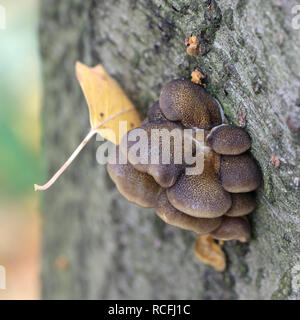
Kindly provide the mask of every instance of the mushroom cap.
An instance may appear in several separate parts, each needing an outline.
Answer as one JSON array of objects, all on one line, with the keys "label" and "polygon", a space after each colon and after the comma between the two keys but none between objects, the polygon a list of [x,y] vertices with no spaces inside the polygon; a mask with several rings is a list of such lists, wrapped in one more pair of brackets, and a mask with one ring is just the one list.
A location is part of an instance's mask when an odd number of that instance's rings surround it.
[{"label": "mushroom cap", "polygon": [[149,110],[147,114],[148,121],[151,122],[155,122],[168,121],[162,112],[159,105],[159,101],[156,101]]},{"label": "mushroom cap", "polygon": [[[170,163],[164,165],[162,156],[163,146],[162,139],[160,139],[159,145],[151,144],[151,132],[154,128],[160,130],[165,129],[170,132],[175,129],[181,130],[177,132],[183,137],[183,132],[181,126],[178,125],[169,121],[164,122],[154,122],[156,123],[149,122],[144,124],[140,127],[132,130],[123,137],[120,145],[121,151],[128,156],[128,160],[134,167],[138,171],[147,173],[152,176],[159,185],[166,188],[173,185],[184,168],[183,158],[181,159],[181,163],[175,163],[176,158],[174,155],[174,151],[175,151],[173,138],[171,138],[170,145]],[[147,133],[148,139],[148,147],[146,151],[140,150],[139,156],[131,152],[129,152],[131,147],[137,142],[135,141],[127,141],[127,144],[124,143],[127,138],[129,133],[138,129],[143,129]],[[152,156],[152,152],[158,152],[159,156],[158,163],[151,163]],[[183,139],[179,140],[183,142]]]},{"label": "mushroom cap", "polygon": [[219,106],[216,100],[208,94],[204,88],[188,80],[177,79],[171,81],[165,85],[162,89],[159,100],[160,107],[166,118],[172,121],[181,121],[182,124],[187,127],[196,127],[204,129],[210,129],[213,127],[222,123],[222,117]]},{"label": "mushroom cap", "polygon": [[167,195],[170,202],[175,208],[189,215],[200,218],[213,218],[218,217],[226,213],[231,206],[231,197],[229,193],[225,191],[219,181],[213,165],[212,164],[208,165],[206,164],[202,173],[198,175],[187,175],[183,173],[178,179],[177,181],[171,188],[167,189]]},{"label": "mushroom cap", "polygon": [[251,235],[250,232],[250,226],[246,218],[244,217],[228,217],[224,216],[222,220],[221,225],[214,231],[210,233],[211,236],[216,239],[221,240],[238,240],[242,242],[246,242],[250,240]]},{"label": "mushroom cap", "polygon": [[232,205],[230,209],[224,214],[227,216],[234,217],[243,216],[248,214],[254,210],[256,205],[255,198],[253,193],[232,193],[231,195],[232,201]]},{"label": "mushroom cap", "polygon": [[164,190],[159,196],[156,206],[156,212],[159,217],[164,221],[169,224],[183,229],[192,231],[198,234],[206,234],[216,229],[220,226],[223,217],[211,218],[196,218],[188,215],[178,210],[171,205]]},{"label": "mushroom cap", "polygon": [[207,136],[206,141],[207,145],[211,147],[214,151],[220,154],[227,155],[237,155],[243,153],[251,147],[251,141],[249,135],[243,130],[239,128],[226,124],[222,124],[222,125],[214,127],[211,131],[209,135]]},{"label": "mushroom cap", "polygon": [[116,164],[107,163],[107,170],[111,178],[116,185],[119,191],[127,200],[135,203],[141,206],[150,208],[155,207],[161,188],[155,181],[151,176],[145,173],[137,171],[131,164],[119,164],[118,159]]},{"label": "mushroom cap", "polygon": [[258,167],[254,161],[250,156],[246,154],[234,156],[221,156],[220,173],[220,178],[222,185],[227,192],[236,193],[240,193],[249,192],[254,190],[258,188],[261,183],[261,175],[260,171]]},{"label": "mushroom cap", "polygon": [[184,167],[183,165],[171,165],[173,164],[166,165],[163,164],[159,165],[150,165],[147,171],[154,179],[159,185],[165,188],[169,187],[175,184],[176,181],[181,172],[183,171]]}]

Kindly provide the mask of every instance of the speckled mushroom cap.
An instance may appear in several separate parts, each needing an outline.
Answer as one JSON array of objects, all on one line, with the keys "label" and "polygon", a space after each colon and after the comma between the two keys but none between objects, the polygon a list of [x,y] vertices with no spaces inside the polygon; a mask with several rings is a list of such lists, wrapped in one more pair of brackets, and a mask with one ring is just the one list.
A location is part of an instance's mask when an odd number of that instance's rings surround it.
[{"label": "speckled mushroom cap", "polygon": [[156,101],[149,110],[147,114],[147,115],[148,122],[157,122],[168,121],[162,112],[159,105],[159,101]]},{"label": "speckled mushroom cap", "polygon": [[246,218],[244,217],[228,217],[224,216],[222,220],[221,225],[214,231],[210,233],[211,236],[216,239],[221,240],[238,240],[242,242],[246,242],[250,240],[250,226]]},{"label": "speckled mushroom cap", "polygon": [[156,206],[156,212],[159,217],[164,221],[169,224],[183,229],[192,231],[198,234],[206,234],[216,229],[220,226],[222,219],[221,217],[213,218],[196,218],[188,215],[178,210],[171,205],[168,199],[165,190],[159,196]]},{"label": "speckled mushroom cap", "polygon": [[222,117],[219,106],[215,99],[210,96],[206,91],[206,90],[199,85],[187,80],[178,79],[168,82],[162,89],[159,100],[160,107],[165,117],[172,121],[181,121],[182,124],[187,127],[197,127],[203,129],[210,129],[213,127],[222,123]]},{"label": "speckled mushroom cap", "polygon": [[221,156],[220,173],[220,178],[222,185],[227,192],[236,193],[240,193],[249,192],[254,190],[258,188],[261,183],[261,175],[260,171],[258,167],[254,161],[250,156],[246,154],[235,156]]},{"label": "speckled mushroom cap", "polygon": [[171,188],[167,189],[167,195],[170,202],[175,208],[191,216],[203,218],[213,218],[218,217],[226,213],[231,206],[231,197],[229,193],[225,191],[219,181],[214,165],[209,160],[204,166],[203,174],[195,175],[187,175],[184,173],[179,177],[176,183]]},{"label": "speckled mushroom cap", "polygon": [[254,210],[256,205],[255,198],[253,193],[231,193],[232,203],[232,205],[230,209],[224,214],[227,216],[235,217],[239,216],[243,216],[248,214]]},{"label": "speckled mushroom cap", "polygon": [[211,147],[214,151],[220,154],[227,155],[237,155],[242,153],[249,149],[251,145],[251,141],[249,135],[243,130],[239,128],[227,124],[223,124],[213,128],[208,136],[207,135],[206,141],[207,145]]},{"label": "speckled mushroom cap", "polygon": [[155,207],[161,188],[155,181],[152,176],[142,172],[137,171],[131,164],[120,164],[117,158],[117,164],[107,164],[107,170],[111,178],[116,185],[119,191],[127,200],[135,203],[141,206],[150,208]]},{"label": "speckled mushroom cap", "polygon": [[[183,134],[181,127],[176,124],[169,121],[150,123],[143,124],[141,127],[132,130],[125,135],[122,139],[120,146],[122,152],[128,156],[128,161],[133,165],[136,170],[147,173],[153,177],[158,184],[165,188],[172,186],[176,181],[177,178],[184,168],[183,158],[179,164],[175,162],[174,152],[175,148],[173,147],[174,143],[171,140],[170,145],[170,164],[163,164],[161,153],[162,149],[162,139],[160,139],[160,144],[154,147],[151,143],[151,130],[155,129],[162,130],[166,130],[170,132],[175,129],[178,130],[178,133]],[[126,146],[125,142],[124,144],[126,138],[128,137],[129,133],[138,129],[143,129],[147,133],[148,137],[148,148],[146,153],[141,151],[138,156],[130,151],[130,148],[137,142],[133,141],[128,141]],[[155,164],[151,163],[151,157],[152,153],[157,152],[159,151],[159,163]]]}]

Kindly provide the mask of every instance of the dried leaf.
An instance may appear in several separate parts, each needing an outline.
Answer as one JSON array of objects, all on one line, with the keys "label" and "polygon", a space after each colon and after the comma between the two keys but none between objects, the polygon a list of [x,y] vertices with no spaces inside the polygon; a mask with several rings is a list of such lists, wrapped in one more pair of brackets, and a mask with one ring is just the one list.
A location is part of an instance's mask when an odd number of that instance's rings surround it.
[{"label": "dried leaf", "polygon": [[199,52],[199,42],[197,36],[193,35],[192,36],[186,39],[185,40],[185,44],[187,47],[187,53],[190,55],[197,55]]},{"label": "dried leaf", "polygon": [[[76,66],[76,75],[86,98],[89,108],[91,129],[87,135],[64,164],[45,185],[34,185],[35,191],[40,190],[47,190],[60,176],[68,167],[81,151],[92,137],[98,132],[105,138],[118,145],[121,138],[128,130],[140,126],[141,122],[138,113],[133,105],[119,86],[116,81],[111,78],[105,71],[101,65],[91,68],[77,61]],[[126,126],[122,127],[122,132],[119,132],[119,121],[126,121]]]},{"label": "dried leaf", "polygon": [[[107,139],[114,143],[119,144],[122,133],[119,132],[119,121],[127,121],[127,131],[142,125],[138,114],[134,106],[114,79],[109,76],[101,65],[96,66],[91,68],[77,61],[76,66],[76,75],[85,96],[89,108],[90,124],[92,129],[97,129],[97,132]],[[105,124],[105,127],[98,128],[99,124],[109,117],[117,114],[121,112],[123,113]],[[109,131],[104,129],[112,129],[116,136],[116,142],[113,135]]]},{"label": "dried leaf", "polygon": [[191,74],[191,81],[204,87],[205,89],[207,84],[203,83],[204,78],[205,80],[205,76],[197,67]]},{"label": "dried leaf", "polygon": [[210,265],[220,272],[224,271],[226,267],[226,260],[224,252],[222,251],[221,244],[219,246],[210,235],[200,235],[197,239],[196,243],[195,244],[194,250],[196,257],[204,263]]}]

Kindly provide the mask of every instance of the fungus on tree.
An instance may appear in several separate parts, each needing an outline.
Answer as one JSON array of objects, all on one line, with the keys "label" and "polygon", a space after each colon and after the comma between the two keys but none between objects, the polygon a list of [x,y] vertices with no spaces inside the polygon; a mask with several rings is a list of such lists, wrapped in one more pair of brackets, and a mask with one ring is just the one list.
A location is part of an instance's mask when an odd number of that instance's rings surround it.
[{"label": "fungus on tree", "polygon": [[204,88],[188,80],[175,79],[165,85],[162,89],[159,100],[160,107],[165,117],[171,121],[181,121],[182,124],[187,127],[196,127],[202,129],[210,129],[213,127],[222,123],[222,117],[219,106],[216,100],[208,94]]},{"label": "fungus on tree", "polygon": [[169,224],[183,229],[192,231],[198,234],[206,234],[216,229],[220,226],[222,219],[221,217],[213,218],[199,218],[193,217],[182,212],[178,210],[170,204],[165,191],[163,191],[159,196],[156,206],[156,212],[159,217],[164,221]]},{"label": "fungus on tree", "polygon": [[248,242],[250,239],[250,226],[247,219],[244,217],[229,217],[225,216],[222,220],[221,224],[217,229],[210,233],[211,235],[214,239],[223,240],[238,240],[241,242]]},{"label": "fungus on tree", "polygon": [[204,170],[200,175],[187,175],[183,173],[178,179],[178,181],[171,188],[167,189],[167,195],[170,202],[177,209],[191,216],[205,218],[213,218],[218,217],[226,213],[231,206],[231,196],[222,186],[215,171],[213,166],[211,164],[205,165]]},{"label": "fungus on tree", "polygon": [[223,124],[213,128],[209,134],[206,139],[207,145],[211,147],[215,152],[224,155],[238,155],[245,152],[249,149],[251,145],[251,141],[249,135],[243,130],[237,127],[232,126],[227,124]]},{"label": "fungus on tree", "polygon": [[227,216],[234,217],[247,215],[248,214],[254,210],[256,205],[255,198],[253,193],[231,193],[232,205],[230,209],[224,214]]},{"label": "fungus on tree", "polygon": [[[58,172],[43,186],[35,185],[35,190],[47,190],[70,164],[93,136],[98,132],[102,133],[103,125],[114,120],[109,126],[112,130],[102,134],[115,143],[120,140],[115,138],[121,134],[116,127],[116,118],[126,115],[132,129],[123,136],[120,146],[116,148],[116,163],[110,161],[107,166],[108,173],[120,192],[126,199],[143,207],[156,208],[157,215],[167,223],[177,227],[195,232],[199,235],[194,249],[197,257],[221,271],[225,269],[225,255],[213,239],[222,240],[238,240],[246,243],[250,238],[250,227],[246,215],[255,209],[255,202],[252,191],[258,188],[261,182],[261,173],[255,162],[246,152],[251,146],[250,136],[241,129],[227,124],[222,124],[223,114],[219,104],[203,87],[191,81],[179,79],[170,81],[163,87],[158,101],[153,104],[141,126],[139,117],[133,105],[115,82],[106,74],[101,66],[90,69],[81,64],[77,64],[77,76],[87,98],[90,114],[91,130],[85,138]],[[204,160],[203,171],[191,174],[184,169],[194,169],[185,156],[187,151],[196,158],[195,168],[198,164],[196,159]],[[186,146],[185,128],[193,132],[190,138],[191,146]],[[204,75],[198,70],[194,75],[193,81],[200,83]],[[105,103],[108,112],[104,119],[103,107],[101,102]],[[110,82],[104,87],[111,89],[103,92],[103,81]],[[203,138],[198,137],[198,129],[203,129]],[[192,43],[189,43],[189,49],[193,50]],[[121,163],[120,155],[125,156]],[[200,155],[196,152],[201,149]],[[197,39],[191,38],[192,42]]]},{"label": "fungus on tree", "polygon": [[[158,184],[165,188],[172,186],[176,182],[177,178],[184,168],[183,158],[176,159],[176,151],[179,147],[182,151],[182,139],[183,133],[181,127],[178,125],[169,121],[164,122],[151,122],[144,124],[140,127],[129,131],[123,138],[120,145],[121,151],[125,154],[127,154],[128,160],[133,166],[133,167],[139,171],[147,173],[153,177]],[[129,141],[128,138],[130,134],[138,133],[137,129],[143,129],[147,136],[148,145],[145,149],[141,148],[136,152],[132,152],[131,148],[137,141]],[[173,135],[181,140],[171,139],[170,144],[169,153],[162,149],[162,137],[159,136],[158,143],[152,143],[151,136],[154,130],[158,130],[157,132],[162,135],[175,133]],[[162,155],[163,151],[170,159],[165,159],[167,163],[164,163],[164,159]],[[157,161],[153,161],[154,152],[155,153]]]},{"label": "fungus on tree", "polygon": [[156,101],[149,110],[147,114],[147,118],[149,122],[157,122],[168,121],[162,112],[159,106],[159,101]]},{"label": "fungus on tree", "polygon": [[222,185],[226,191],[233,193],[238,193],[249,192],[254,190],[258,188],[261,183],[261,175],[260,171],[258,167],[254,161],[250,156],[246,154],[234,156],[225,155],[227,156],[221,156],[220,173],[220,177]]},{"label": "fungus on tree", "polygon": [[128,201],[133,202],[143,207],[151,208],[155,207],[161,188],[155,181],[151,176],[146,173],[141,172],[137,170],[129,163],[125,164],[120,164],[118,158],[116,164],[107,163],[107,170],[111,178],[116,185],[119,191]]},{"label": "fungus on tree", "polygon": [[[238,240],[242,242],[250,241],[250,225],[244,216],[255,210],[255,201],[253,191],[258,188],[261,182],[261,173],[254,160],[245,152],[251,147],[251,141],[249,135],[241,129],[227,124],[222,124],[222,114],[218,102],[208,94],[203,87],[190,81],[177,79],[166,84],[161,91],[159,102],[154,103],[148,112],[147,117],[141,126],[130,131],[123,137],[120,146],[121,151],[128,157],[129,164],[123,167],[116,165],[108,165],[108,171],[122,194],[129,200],[144,206],[155,207],[157,215],[168,224],[197,233],[199,236],[195,245],[195,254],[203,262],[211,265],[219,271],[223,271],[226,265],[225,256],[220,246],[213,240]],[[170,162],[165,164],[162,160],[163,148],[161,137],[175,129],[182,134],[185,128],[193,129],[191,151],[195,155],[196,147],[200,146],[204,160],[203,172],[195,174],[187,174],[185,170],[193,166],[184,163],[184,156],[182,150],[180,156],[180,164],[174,160],[178,159],[174,137],[170,142]],[[138,153],[131,150],[137,141],[129,141],[128,136],[137,134],[137,129],[143,129],[147,139],[147,149],[140,148]],[[151,138],[152,132],[154,130],[168,130],[160,133],[158,143],[153,145]],[[196,140],[196,129],[204,129],[203,141]],[[153,163],[152,158],[153,154],[159,154],[159,159],[158,163]],[[137,181],[136,186],[129,187],[133,182]],[[184,151],[183,140],[180,145]],[[168,139],[173,135],[169,134]]]}]

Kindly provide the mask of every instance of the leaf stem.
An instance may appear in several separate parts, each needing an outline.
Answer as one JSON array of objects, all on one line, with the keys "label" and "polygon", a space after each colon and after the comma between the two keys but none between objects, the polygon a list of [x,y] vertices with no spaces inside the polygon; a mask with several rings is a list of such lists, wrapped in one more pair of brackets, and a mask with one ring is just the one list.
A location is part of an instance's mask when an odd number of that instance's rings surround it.
[{"label": "leaf stem", "polygon": [[92,137],[96,134],[98,129],[104,124],[109,121],[126,112],[130,111],[132,109],[128,109],[119,112],[110,117],[107,118],[103,121],[96,127],[91,129],[87,135],[82,141],[69,158],[62,166],[53,176],[47,183],[41,186],[41,185],[34,184],[34,190],[37,191],[42,191],[46,190],[52,186],[55,182],[61,175],[69,166],[85,146]]},{"label": "leaf stem", "polygon": [[90,139],[97,131],[95,130],[91,130],[72,154],[69,158],[63,165],[54,175],[47,183],[42,186],[35,184],[34,185],[34,189],[35,191],[42,190],[47,190],[59,177],[68,167],[77,156],[80,152],[85,146]]}]

